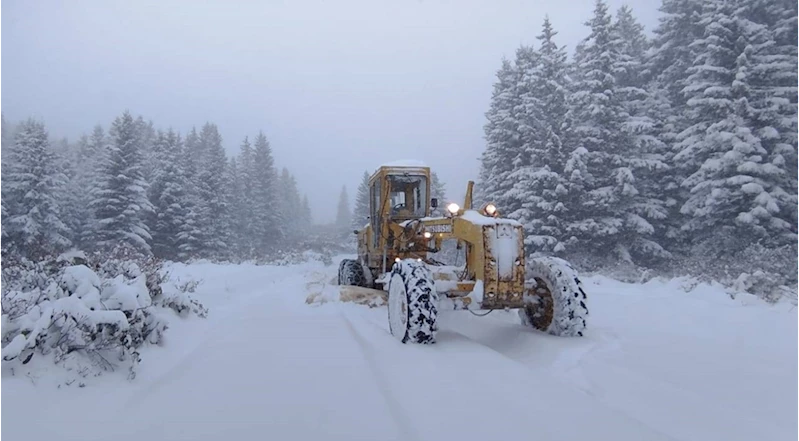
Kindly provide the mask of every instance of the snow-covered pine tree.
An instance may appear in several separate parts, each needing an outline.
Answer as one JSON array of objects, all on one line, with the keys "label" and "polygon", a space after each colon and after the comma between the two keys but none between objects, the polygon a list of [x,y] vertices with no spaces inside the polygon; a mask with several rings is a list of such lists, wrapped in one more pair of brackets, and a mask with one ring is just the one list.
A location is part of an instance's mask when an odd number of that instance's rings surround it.
[{"label": "snow-covered pine tree", "polygon": [[143,175],[146,182],[150,183],[153,179],[153,175],[157,170],[158,160],[157,156],[158,154],[155,150],[155,144],[157,140],[157,133],[152,121],[145,121],[142,116],[138,116],[135,122],[137,129],[137,136],[139,140],[140,149],[143,160]]},{"label": "snow-covered pine tree", "polygon": [[517,219],[526,200],[526,194],[516,190],[517,171],[530,167],[533,161],[529,147],[533,144],[537,135],[537,131],[540,110],[533,91],[533,80],[534,72],[537,68],[538,56],[532,46],[520,46],[517,50],[514,64],[515,80],[515,85],[513,89],[514,97],[509,124],[515,124],[516,136],[516,141],[506,145],[507,149],[502,152],[502,158],[495,168],[496,183],[494,196],[492,200],[511,218]]},{"label": "snow-covered pine tree", "polygon": [[657,223],[659,227],[656,232],[659,242],[670,249],[676,249],[680,243],[688,239],[680,230],[684,216],[680,211],[681,204],[689,197],[687,191],[681,187],[686,171],[680,164],[674,161],[674,156],[679,152],[677,136],[691,124],[686,111],[686,98],[682,92],[688,81],[688,71],[697,56],[696,47],[691,44],[702,37],[704,28],[699,22],[703,0],[661,0],[659,25],[654,29],[648,58],[645,64],[644,76],[648,81],[646,88],[649,92],[648,113],[657,126],[657,140],[663,143],[663,160],[669,168],[665,170],[654,170],[645,181],[658,187],[667,212],[667,217]]},{"label": "snow-covered pine tree", "polygon": [[153,150],[154,156],[153,160],[157,170],[153,175],[153,180],[148,191],[151,204],[155,207],[151,225],[152,239],[152,251],[155,256],[162,258],[175,260],[179,258],[182,243],[181,238],[181,232],[185,229],[187,211],[183,205],[186,199],[185,180],[180,159],[182,155],[182,141],[180,135],[171,129],[166,132],[158,131]]},{"label": "snow-covered pine tree", "polygon": [[216,125],[208,122],[201,129],[198,140],[200,157],[199,166],[196,183],[204,215],[201,219],[202,233],[205,246],[204,254],[208,257],[219,258],[226,258],[229,252],[228,244],[230,240],[230,219],[228,215],[228,186],[226,182],[227,176],[227,160],[223,145],[221,136]]},{"label": "snow-covered pine tree", "polygon": [[350,207],[349,202],[349,198],[346,186],[342,186],[338,202],[335,224],[338,229],[342,231],[349,231],[352,224]]},{"label": "snow-covered pine tree", "polygon": [[6,145],[6,154],[3,159],[4,169],[2,175],[3,201],[5,210],[2,228],[8,244],[4,244],[4,249],[32,259],[41,258],[59,251],[70,245],[68,228],[62,220],[58,198],[62,194],[67,177],[58,169],[56,154],[50,145],[44,124],[31,118],[18,125],[12,146]]},{"label": "snow-covered pine tree", "polygon": [[576,73],[573,111],[577,146],[586,150],[590,174],[593,178],[588,192],[569,198],[567,231],[581,251],[604,257],[610,252],[623,261],[632,262],[634,252],[649,257],[660,249],[652,239],[655,228],[636,210],[642,202],[633,170],[637,157],[634,139],[622,129],[628,118],[615,76],[622,66],[621,47],[611,22],[606,2],[598,0],[591,20],[586,23],[592,31],[582,44],[575,57]]},{"label": "snow-covered pine tree", "polygon": [[630,211],[651,225],[655,230],[655,234],[639,236],[633,247],[633,251],[638,257],[651,258],[666,257],[670,255],[658,241],[667,237],[670,225],[667,220],[669,213],[670,197],[676,196],[676,182],[664,187],[664,179],[668,179],[670,169],[666,162],[668,146],[658,137],[663,128],[662,123],[655,119],[659,113],[655,110],[658,90],[649,89],[645,79],[646,53],[650,45],[644,33],[643,28],[634,17],[630,8],[625,5],[618,10],[613,27],[614,38],[618,45],[619,58],[614,69],[616,73],[616,84],[625,119],[621,126],[632,142],[632,147],[629,152],[628,165],[635,178],[635,187],[638,193],[629,206]]},{"label": "snow-covered pine tree", "polygon": [[236,226],[240,250],[245,258],[252,258],[255,248],[254,243],[253,220],[253,177],[256,173],[254,169],[254,152],[247,136],[245,137],[241,144],[237,162],[238,170],[239,189],[240,193],[239,198],[239,218]]},{"label": "snow-covered pine tree", "polygon": [[279,197],[278,201],[281,208],[282,218],[282,227],[285,232],[284,242],[289,246],[296,243],[303,232],[297,227],[299,219],[301,215],[301,201],[299,192],[297,186],[296,180],[291,174],[285,166],[281,172],[279,180]]},{"label": "snow-covered pine tree", "polygon": [[54,149],[57,169],[63,174],[65,179],[64,184],[60,192],[56,194],[60,209],[60,217],[68,229],[68,238],[72,244],[77,244],[81,235],[86,208],[80,195],[84,190],[78,177],[79,170],[82,166],[78,154],[79,144],[71,144],[66,137],[55,142]]},{"label": "snow-covered pine tree", "polygon": [[[749,108],[747,119],[753,132],[760,140],[767,153],[767,161],[781,171],[774,171],[775,188],[773,192],[780,209],[774,216],[793,225],[792,234],[796,234],[797,214],[797,68],[797,3],[768,0],[747,0],[735,13],[746,45],[743,51],[748,52],[748,75],[745,81],[749,86],[746,102]],[[789,234],[784,240],[796,242]],[[739,46],[745,43],[739,40]]]},{"label": "snow-covered pine tree", "polygon": [[231,219],[231,237],[230,242],[231,254],[239,258],[245,259],[250,258],[250,252],[249,239],[247,236],[246,231],[250,221],[246,213],[247,202],[244,197],[242,175],[241,171],[240,158],[231,157],[228,169],[229,200],[228,208]]},{"label": "snow-covered pine tree", "polygon": [[753,116],[756,112],[749,103],[754,96],[752,84],[752,62],[756,49],[747,37],[748,25],[741,20],[740,9],[727,1],[709,0],[704,3],[700,22],[707,27],[703,38],[693,43],[699,55],[689,70],[688,84],[683,91],[686,95],[689,115],[694,124],[680,135],[680,153],[674,158],[687,167],[689,173],[683,184],[690,192],[690,196],[682,207],[682,212],[689,217],[683,228],[688,231],[696,242],[709,241],[723,246],[735,243],[742,247],[760,240],[772,242],[790,242],[796,239],[796,226],[780,218],[786,192],[780,186],[780,176],[783,172],[779,166],[769,161],[769,155],[753,125]]},{"label": "snow-covered pine tree", "polygon": [[98,196],[103,184],[103,168],[108,160],[109,150],[108,141],[102,126],[98,124],[94,128],[90,136],[81,139],[78,146],[78,160],[77,179],[81,189],[79,193],[81,204],[83,208],[83,221],[80,231],[79,243],[83,249],[92,250],[97,242],[96,233],[98,229],[97,220],[94,210],[91,204]]},{"label": "snow-covered pine tree", "polygon": [[525,227],[526,252],[530,254],[536,252],[558,252],[563,250],[560,215],[566,207],[559,199],[566,194],[566,188],[561,182],[569,148],[563,144],[570,138],[569,133],[567,91],[569,86],[567,74],[567,57],[564,49],[557,46],[553,39],[556,34],[547,16],[543,24],[542,33],[537,37],[541,45],[535,56],[536,62],[523,77],[527,84],[525,93],[520,97],[524,107],[524,126],[528,132],[524,137],[524,151],[529,160],[511,173],[510,178],[513,182],[512,194],[522,202],[517,211],[506,214],[519,220]]},{"label": "snow-covered pine tree", "polygon": [[507,177],[512,171],[512,160],[521,146],[521,142],[514,110],[519,100],[515,90],[518,80],[517,70],[509,60],[503,58],[502,66],[496,74],[497,80],[494,85],[489,109],[486,114],[487,121],[484,128],[486,147],[481,157],[480,175],[478,185],[478,202],[495,201],[503,211],[509,208],[502,205],[502,196],[510,187],[511,183],[507,181]]},{"label": "snow-covered pine tree", "polygon": [[[439,207],[444,207],[448,200],[447,195],[446,185],[438,176],[435,172],[431,172],[431,198],[436,198],[438,201]],[[366,208],[368,212],[368,180],[367,182]],[[357,205],[357,199],[356,202]]]},{"label": "snow-covered pine tree", "polygon": [[303,197],[301,213],[302,213],[301,220],[301,225],[304,231],[308,231],[312,224],[313,224],[313,220],[311,211],[307,195],[304,195]]},{"label": "snow-covered pine tree", "polygon": [[646,65],[645,77],[655,82],[657,87],[662,90],[674,113],[678,115],[682,112],[686,103],[682,90],[687,84],[688,76],[687,70],[692,66],[697,55],[696,49],[691,43],[703,37],[704,27],[699,22],[704,0],[662,0],[659,10],[661,13],[658,26],[654,29],[653,34],[651,53]]},{"label": "snow-covered pine tree", "polygon": [[147,215],[153,208],[146,196],[148,184],[144,181],[142,168],[143,159],[139,151],[137,126],[129,111],[125,112],[115,119],[109,132],[111,140],[109,144],[109,154],[103,167],[102,186],[95,200],[90,204],[94,208],[98,223],[96,238],[99,249],[111,249],[120,244],[127,244],[147,255],[151,251],[149,243],[151,236],[145,221]]},{"label": "snow-covered pine tree", "polygon": [[[369,222],[370,212],[369,207],[370,197],[369,180],[370,176],[367,170],[362,176],[362,180],[358,187],[352,217],[352,224],[351,226],[353,230],[361,230]],[[435,178],[433,178],[433,189],[435,189]]]},{"label": "snow-covered pine tree", "polygon": [[184,260],[200,257],[204,249],[204,244],[202,224],[204,216],[204,208],[200,197],[197,183],[201,153],[199,137],[194,126],[184,139],[180,161],[183,177],[184,197],[181,204],[185,211],[185,218],[179,234],[179,259]]},{"label": "snow-covered pine tree", "polygon": [[282,214],[277,199],[277,175],[270,145],[264,133],[260,131],[254,142],[252,181],[253,237],[255,239],[256,255],[268,255],[283,238]]}]

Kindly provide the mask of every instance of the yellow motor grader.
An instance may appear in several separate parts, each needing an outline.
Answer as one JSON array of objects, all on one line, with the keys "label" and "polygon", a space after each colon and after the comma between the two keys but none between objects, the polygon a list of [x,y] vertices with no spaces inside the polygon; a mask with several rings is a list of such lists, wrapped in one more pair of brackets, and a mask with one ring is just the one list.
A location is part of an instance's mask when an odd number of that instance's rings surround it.
[{"label": "yellow motor grader", "polygon": [[[390,332],[402,343],[434,344],[438,327],[436,321],[440,309],[492,310],[499,309],[518,309],[522,324],[554,335],[565,336],[582,336],[586,326],[587,298],[577,274],[568,262],[556,257],[526,258],[524,254],[524,238],[522,225],[515,220],[502,218],[497,207],[489,202],[476,210],[472,208],[472,180],[468,185],[463,207],[449,202],[437,217],[430,212],[439,208],[439,201],[431,197],[431,177],[429,168],[420,163],[405,161],[380,166],[369,179],[370,203],[369,223],[357,231],[357,259],[345,259],[339,263],[338,284],[381,290],[388,293],[387,307]],[[466,255],[462,265],[445,265],[429,256],[441,250],[444,241],[457,241],[457,251]]]}]

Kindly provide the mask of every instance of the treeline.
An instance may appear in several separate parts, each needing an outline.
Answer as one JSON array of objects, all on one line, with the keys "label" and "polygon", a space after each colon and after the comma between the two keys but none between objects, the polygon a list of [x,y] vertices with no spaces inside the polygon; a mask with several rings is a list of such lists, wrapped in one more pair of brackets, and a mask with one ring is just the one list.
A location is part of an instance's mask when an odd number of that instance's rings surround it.
[{"label": "treeline", "polygon": [[653,268],[691,262],[691,271],[703,270],[702,264],[721,266],[734,263],[750,272],[762,267],[796,281],[797,200],[797,3],[785,0],[662,0],[660,21],[650,40],[627,6],[611,15],[605,2],[599,0],[587,25],[587,34],[570,59],[564,47],[557,44],[555,26],[545,19],[537,44],[518,48],[514,61],[503,60],[494,87],[485,130],[487,145],[483,157],[478,189],[481,201],[494,200],[503,213],[524,223],[528,251],[574,256],[592,267],[624,262]]},{"label": "treeline", "polygon": [[274,255],[282,248],[290,247],[312,223],[307,198],[301,197],[294,178],[287,169],[277,170],[270,145],[264,133],[259,133],[251,144],[248,137],[242,141],[238,155],[228,158],[216,125],[208,123],[183,135],[173,130],[156,129],[151,123],[126,111],[113,121],[107,131],[99,125],[74,143],[63,140],[52,142],[43,123],[30,118],[12,127],[2,120],[2,249],[4,256],[18,256],[36,260],[73,248],[89,251],[107,251],[123,245],[139,253],[172,260],[203,258],[218,260],[256,259]]}]

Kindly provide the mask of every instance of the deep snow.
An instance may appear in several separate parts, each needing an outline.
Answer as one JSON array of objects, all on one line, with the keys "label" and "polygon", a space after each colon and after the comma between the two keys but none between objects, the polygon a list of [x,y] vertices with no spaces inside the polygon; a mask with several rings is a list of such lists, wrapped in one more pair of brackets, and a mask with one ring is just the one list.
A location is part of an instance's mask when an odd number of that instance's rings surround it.
[{"label": "deep snow", "polygon": [[797,438],[797,315],[793,305],[768,305],[747,294],[733,300],[719,287],[701,285],[686,293],[679,280],[632,285],[597,276],[583,278],[589,297],[589,328],[585,338],[557,338],[520,327],[515,312],[496,311],[480,319],[465,311],[443,311],[436,346],[403,345],[389,335],[385,309],[333,301],[309,305],[304,302],[311,292],[324,292],[318,299],[331,300],[336,288],[324,285],[334,277],[338,262],[326,267],[318,262],[286,267],[200,264],[172,266],[174,276],[203,278],[195,296],[211,309],[208,318],[174,319],[164,347],[146,347],[137,377],[132,383],[112,374],[90,380],[87,387],[57,386],[60,372],[52,367],[29,377],[2,375],[2,435],[5,440],[137,440],[141,439],[232,440],[533,440],[793,440]]}]

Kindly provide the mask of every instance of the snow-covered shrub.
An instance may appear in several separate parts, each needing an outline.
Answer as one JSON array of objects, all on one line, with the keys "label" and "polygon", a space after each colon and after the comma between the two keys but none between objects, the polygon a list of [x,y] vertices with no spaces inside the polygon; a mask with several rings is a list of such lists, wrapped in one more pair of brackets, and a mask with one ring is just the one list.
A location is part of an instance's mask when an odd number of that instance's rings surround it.
[{"label": "snow-covered shrub", "polygon": [[697,277],[702,281],[716,281],[730,288],[732,292],[748,292],[771,302],[783,299],[796,301],[797,271],[797,244],[785,245],[781,247],[769,247],[759,243],[749,244],[735,237],[719,236],[714,239],[694,245],[674,259],[671,266],[664,271],[667,275],[675,276],[688,275]]},{"label": "snow-covered shrub", "polygon": [[170,309],[182,317],[192,313],[205,317],[208,310],[175,284],[170,284],[161,262],[151,258],[129,255],[122,249],[109,254],[96,254],[89,257],[76,253],[36,262],[23,259],[12,261],[4,260],[2,272],[2,357],[4,365],[16,368],[29,363],[34,357],[47,359],[82,376],[127,368],[129,378],[134,378],[140,358],[139,348],[146,343],[160,345],[168,328],[164,313]]}]

